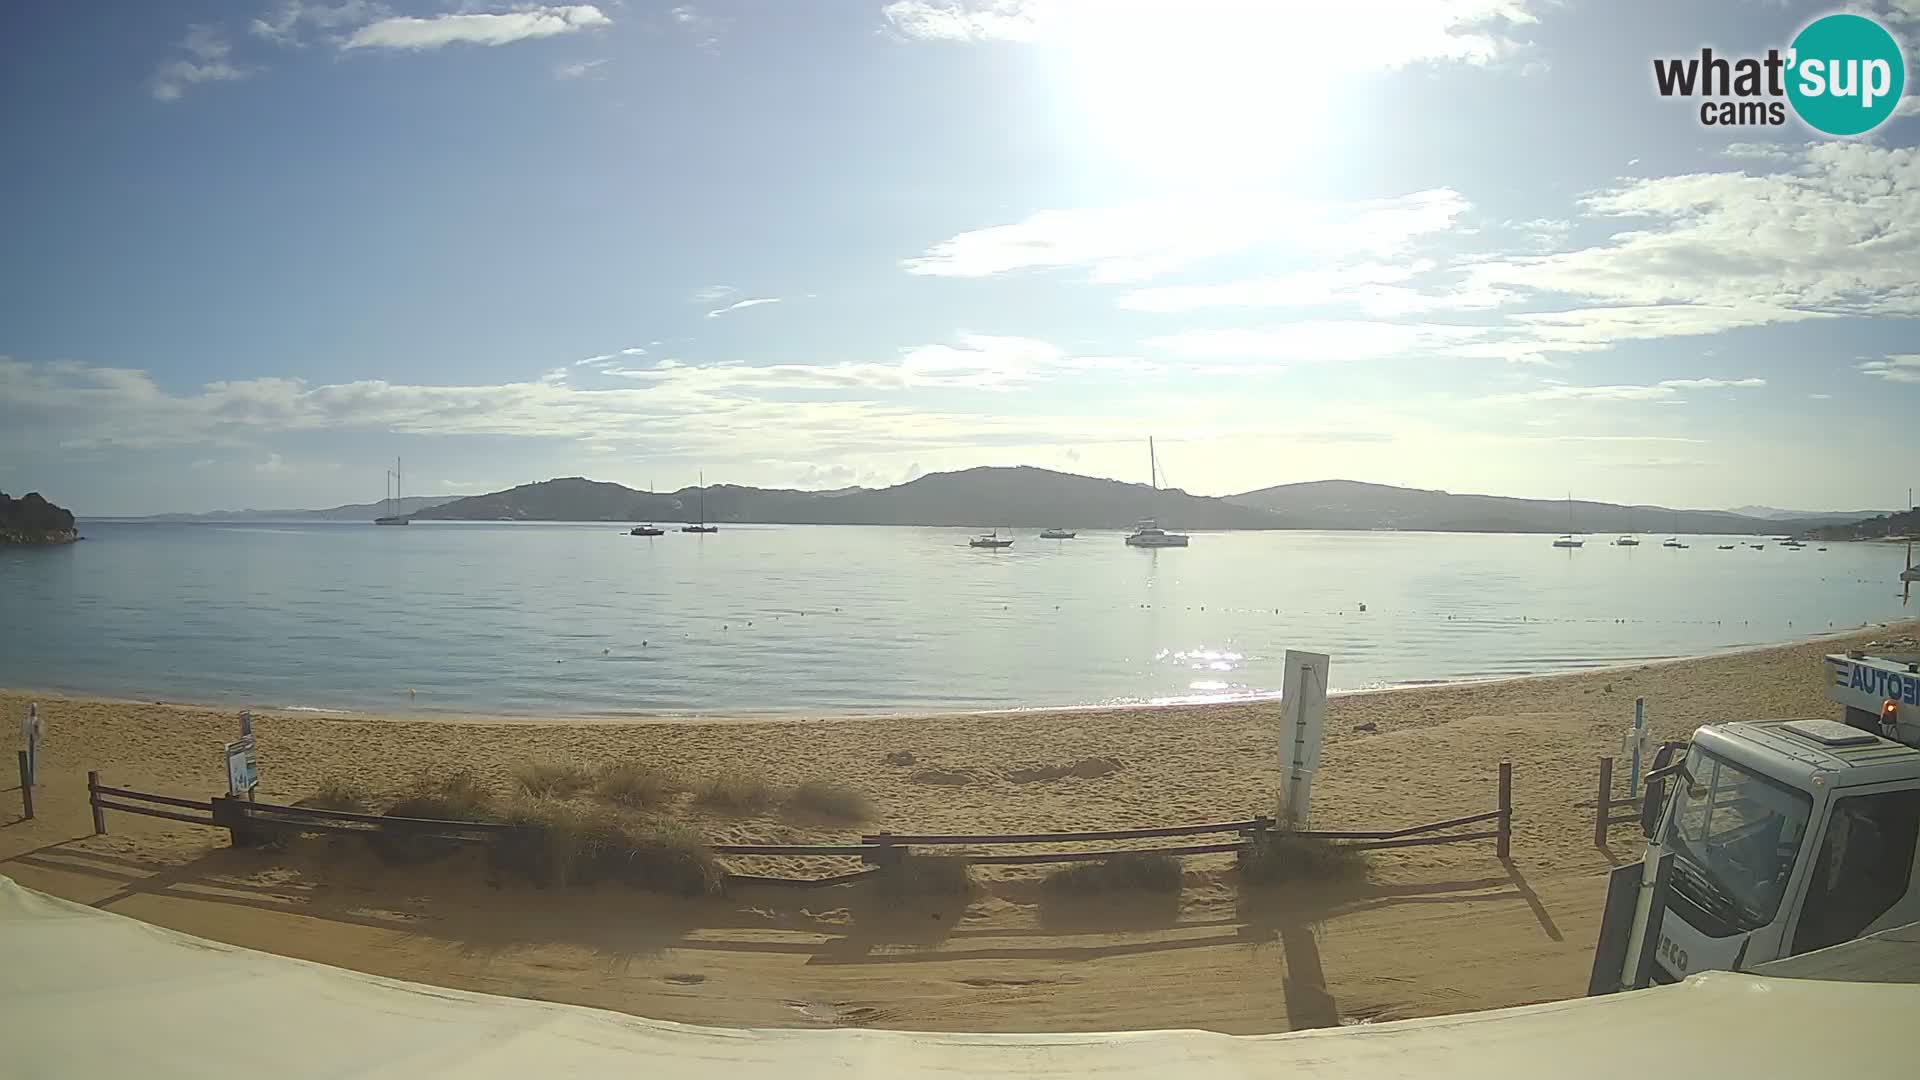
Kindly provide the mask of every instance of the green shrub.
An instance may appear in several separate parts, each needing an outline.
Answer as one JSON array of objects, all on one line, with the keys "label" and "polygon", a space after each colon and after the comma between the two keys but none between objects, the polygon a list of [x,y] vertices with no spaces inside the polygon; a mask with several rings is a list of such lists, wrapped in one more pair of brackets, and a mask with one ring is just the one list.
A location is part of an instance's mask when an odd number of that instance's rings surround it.
[{"label": "green shrub", "polygon": [[513,779],[524,794],[537,798],[569,798],[593,784],[593,777],[585,768],[576,764],[544,760],[525,762],[513,770]]},{"label": "green shrub", "polygon": [[1107,857],[1098,861],[1071,865],[1050,874],[1044,881],[1043,888],[1054,894],[1093,895],[1117,892],[1142,892],[1160,894],[1178,894],[1182,887],[1182,865],[1177,857],[1150,853],[1131,853]]},{"label": "green shrub", "polygon": [[695,801],[702,806],[735,813],[748,813],[764,809],[776,801],[777,793],[761,774],[743,769],[731,769],[703,780],[695,789]]},{"label": "green shrub", "polygon": [[812,818],[835,823],[857,824],[872,820],[876,815],[874,804],[865,794],[844,784],[826,781],[809,781],[799,785],[787,799],[787,807],[795,816]]},{"label": "green shrub", "polygon": [[675,792],[684,788],[670,773],[638,761],[625,761],[611,764],[603,770],[596,784],[596,791],[600,798],[622,806],[639,809],[655,807],[668,801]]},{"label": "green shrub", "polygon": [[1254,885],[1272,885],[1302,882],[1340,882],[1364,880],[1369,870],[1366,853],[1345,843],[1280,831],[1255,833],[1242,849],[1239,858],[1241,881]]}]

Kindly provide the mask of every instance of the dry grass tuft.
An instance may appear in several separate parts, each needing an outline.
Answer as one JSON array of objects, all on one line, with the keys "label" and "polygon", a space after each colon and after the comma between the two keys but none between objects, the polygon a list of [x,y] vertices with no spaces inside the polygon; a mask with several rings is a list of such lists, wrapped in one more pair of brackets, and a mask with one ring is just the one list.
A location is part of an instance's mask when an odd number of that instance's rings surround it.
[{"label": "dry grass tuft", "polygon": [[676,793],[684,789],[684,785],[669,772],[636,760],[611,763],[602,770],[594,788],[601,799],[629,808],[648,809],[664,804]]},{"label": "dry grass tuft", "polygon": [[798,786],[786,800],[787,810],[796,817],[810,818],[833,823],[858,824],[873,820],[877,814],[874,804],[864,793],[844,784],[827,781],[808,781]]},{"label": "dry grass tuft", "polygon": [[512,771],[514,782],[524,794],[536,798],[569,798],[592,785],[593,777],[587,769],[577,764],[547,760],[536,760],[521,764]]},{"label": "dry grass tuft", "polygon": [[1367,853],[1342,842],[1303,836],[1285,831],[1262,832],[1251,837],[1239,856],[1239,869],[1242,882],[1254,885],[1274,885],[1304,882],[1352,882],[1365,880],[1369,872]]},{"label": "dry grass tuft", "polygon": [[695,802],[704,807],[732,813],[751,813],[765,809],[777,801],[778,793],[762,774],[746,769],[731,769],[703,780],[694,788]]},{"label": "dry grass tuft", "polygon": [[1148,853],[1130,853],[1108,857],[1094,862],[1074,864],[1054,872],[1044,880],[1043,887],[1048,892],[1060,895],[1088,896],[1121,892],[1151,893],[1164,895],[1180,893],[1183,883],[1181,862],[1177,857]]},{"label": "dry grass tuft", "polygon": [[680,896],[713,896],[724,890],[725,872],[696,833],[678,824],[634,822],[611,810],[583,808],[553,799],[526,799],[509,806],[504,820],[524,828],[497,836],[493,849],[494,865],[542,885],[590,884],[607,881]]}]

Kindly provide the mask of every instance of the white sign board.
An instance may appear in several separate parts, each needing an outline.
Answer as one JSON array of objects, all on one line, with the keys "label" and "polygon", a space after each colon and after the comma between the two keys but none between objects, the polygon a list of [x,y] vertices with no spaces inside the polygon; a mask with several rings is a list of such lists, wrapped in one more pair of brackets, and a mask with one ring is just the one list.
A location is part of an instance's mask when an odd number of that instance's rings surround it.
[{"label": "white sign board", "polygon": [[1319,761],[1323,742],[1329,655],[1287,649],[1284,658],[1280,742],[1283,823],[1292,828],[1304,829],[1309,822],[1311,780]]},{"label": "white sign board", "polygon": [[227,771],[229,778],[229,795],[237,797],[251,791],[257,782],[257,772],[254,739],[250,734],[236,741],[225,744]]},{"label": "white sign board", "polygon": [[31,785],[37,785],[37,749],[44,736],[44,728],[38,712],[37,703],[30,703],[21,726],[22,743],[27,752],[27,782]]}]

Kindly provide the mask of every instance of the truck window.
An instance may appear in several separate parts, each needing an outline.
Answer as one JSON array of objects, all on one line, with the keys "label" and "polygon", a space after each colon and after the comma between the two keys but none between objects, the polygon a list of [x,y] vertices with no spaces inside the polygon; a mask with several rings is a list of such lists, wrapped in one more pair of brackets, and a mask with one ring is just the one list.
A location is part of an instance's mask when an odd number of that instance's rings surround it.
[{"label": "truck window", "polygon": [[1920,835],[1920,791],[1906,790],[1838,799],[1822,839],[1791,950],[1796,954],[1855,939],[1906,894],[1911,884],[1916,845]]}]

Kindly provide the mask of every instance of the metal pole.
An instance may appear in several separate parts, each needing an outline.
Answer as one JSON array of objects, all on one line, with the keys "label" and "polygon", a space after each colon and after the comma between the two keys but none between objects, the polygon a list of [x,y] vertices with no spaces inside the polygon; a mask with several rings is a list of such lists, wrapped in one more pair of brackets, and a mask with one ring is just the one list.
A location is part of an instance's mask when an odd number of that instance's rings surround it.
[{"label": "metal pole", "polygon": [[35,815],[32,798],[32,788],[28,762],[28,754],[26,750],[18,750],[17,756],[20,778],[20,786],[23,808],[23,820],[33,820]]},{"label": "metal pole", "polygon": [[1644,727],[1644,698],[1637,697],[1635,703],[1634,732],[1631,754],[1630,798],[1637,798],[1639,794],[1639,783],[1641,771],[1641,749]]},{"label": "metal pole", "polygon": [[1594,846],[1604,848],[1607,843],[1608,820],[1610,811],[1613,758],[1602,756],[1599,763],[1600,768],[1595,810],[1596,818],[1594,833]]}]

